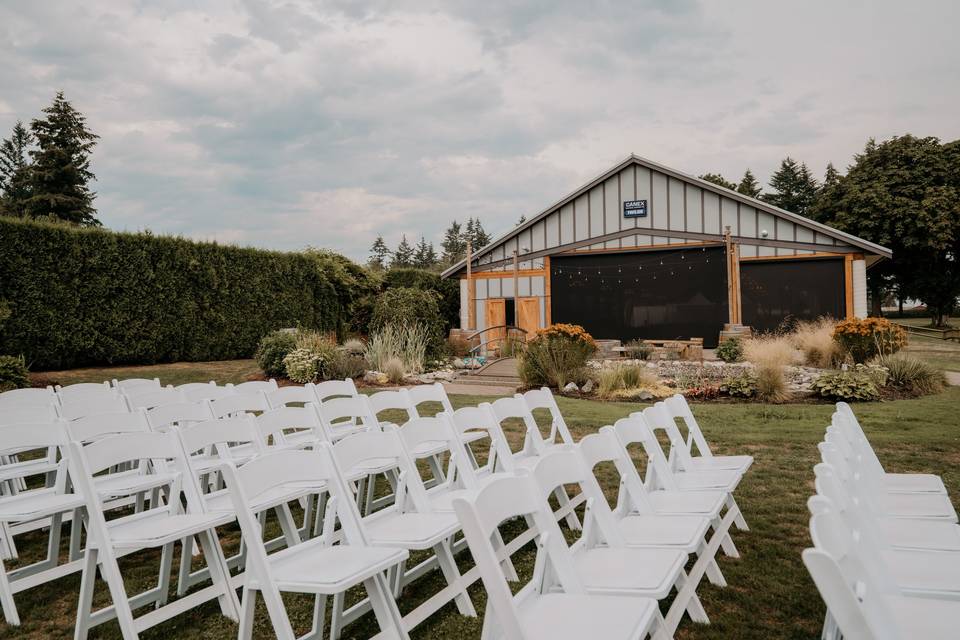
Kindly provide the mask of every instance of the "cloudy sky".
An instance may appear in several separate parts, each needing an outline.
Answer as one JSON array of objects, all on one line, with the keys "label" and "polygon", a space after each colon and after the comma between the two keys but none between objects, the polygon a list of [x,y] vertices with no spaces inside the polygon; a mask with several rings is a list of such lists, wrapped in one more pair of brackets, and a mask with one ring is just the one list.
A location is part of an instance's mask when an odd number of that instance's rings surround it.
[{"label": "cloudy sky", "polygon": [[843,168],[868,138],[906,133],[960,139],[960,4],[954,0],[708,1],[681,0],[482,2],[367,2],[288,0],[83,0],[4,0],[0,8],[0,136],[6,136],[16,119],[30,120],[61,88],[101,137],[94,159],[100,218],[109,228],[169,233],[279,249],[325,246],[362,260],[378,232],[393,247],[404,233],[437,241],[450,220],[476,216],[495,234],[552,202],[632,152],[690,173],[718,172],[735,179],[749,166],[763,182],[786,154],[804,161],[820,176],[828,160]]}]

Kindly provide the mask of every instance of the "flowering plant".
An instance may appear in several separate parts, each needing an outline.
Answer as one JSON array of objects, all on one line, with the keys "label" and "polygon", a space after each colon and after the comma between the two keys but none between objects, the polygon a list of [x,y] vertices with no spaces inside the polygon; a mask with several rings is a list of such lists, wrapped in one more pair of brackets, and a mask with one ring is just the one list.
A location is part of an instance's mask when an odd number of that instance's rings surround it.
[{"label": "flowering plant", "polygon": [[593,337],[579,325],[555,324],[539,330],[528,342],[525,350],[520,359],[519,371],[521,379],[528,387],[547,384],[561,388],[571,381],[581,380],[585,378],[585,366],[590,357],[596,352],[597,347]]},{"label": "flowering plant", "polygon": [[877,356],[885,356],[898,352],[906,343],[906,332],[902,327],[884,318],[869,317],[864,319],[855,318],[847,319],[837,323],[832,334],[835,341],[849,354],[855,363],[863,363]]}]

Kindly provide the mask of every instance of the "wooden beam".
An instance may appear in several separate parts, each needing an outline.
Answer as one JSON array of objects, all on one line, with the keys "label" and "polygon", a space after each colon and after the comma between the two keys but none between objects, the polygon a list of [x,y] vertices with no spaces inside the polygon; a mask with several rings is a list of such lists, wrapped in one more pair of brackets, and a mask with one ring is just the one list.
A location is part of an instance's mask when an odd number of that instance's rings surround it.
[{"label": "wooden beam", "polygon": [[855,317],[852,264],[854,257],[851,253],[844,257],[844,273],[845,295],[845,317],[848,319]]},{"label": "wooden beam", "polygon": [[511,321],[514,326],[519,326],[519,263],[518,259],[519,251],[514,248],[513,255],[513,288],[514,310],[514,317]]},{"label": "wooden beam", "polygon": [[850,254],[830,252],[818,252],[810,254],[787,255],[775,256],[763,256],[739,257],[740,262],[746,261],[750,262],[759,261],[784,261],[782,260],[794,261],[810,259],[831,259],[843,258],[846,256],[852,256],[855,258],[855,254]]},{"label": "wooden beam", "polygon": [[[487,271],[483,272],[474,272],[471,276],[474,281],[482,279],[511,278],[514,275],[512,271]],[[520,277],[545,276],[547,271],[543,269],[519,269],[517,273]]]},{"label": "wooden beam", "polygon": [[471,241],[468,239],[466,250],[467,287],[468,291],[468,322],[472,330],[477,328],[476,319],[476,310],[475,301],[476,297],[475,282],[473,278],[471,265],[472,261],[472,248]]},{"label": "wooden beam", "polygon": [[552,313],[551,282],[552,274],[550,266],[550,256],[546,256],[544,259],[545,276],[544,277],[544,296],[545,302],[544,307],[545,323],[545,327],[549,327],[552,323]]}]

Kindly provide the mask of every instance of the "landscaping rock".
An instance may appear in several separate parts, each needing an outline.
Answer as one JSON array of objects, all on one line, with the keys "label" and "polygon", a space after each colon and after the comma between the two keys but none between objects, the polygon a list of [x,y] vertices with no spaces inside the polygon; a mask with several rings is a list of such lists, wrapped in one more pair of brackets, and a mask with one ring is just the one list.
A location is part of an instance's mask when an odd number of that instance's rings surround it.
[{"label": "landscaping rock", "polygon": [[367,384],[381,385],[386,384],[389,380],[387,374],[377,371],[371,371],[366,372],[363,377],[363,382]]},{"label": "landscaping rock", "polygon": [[463,359],[459,358],[455,358],[452,363],[452,366],[456,369],[462,369],[467,368],[465,363]]},{"label": "landscaping rock", "polygon": [[636,398],[640,400],[646,401],[651,400],[655,398],[654,394],[649,391],[644,389],[640,391],[636,394]]},{"label": "landscaping rock", "polygon": [[593,380],[589,379],[581,388],[582,393],[589,394],[594,390],[595,384]]},{"label": "landscaping rock", "polygon": [[577,393],[580,389],[574,382],[570,382],[566,385],[565,385],[562,391],[565,393]]}]

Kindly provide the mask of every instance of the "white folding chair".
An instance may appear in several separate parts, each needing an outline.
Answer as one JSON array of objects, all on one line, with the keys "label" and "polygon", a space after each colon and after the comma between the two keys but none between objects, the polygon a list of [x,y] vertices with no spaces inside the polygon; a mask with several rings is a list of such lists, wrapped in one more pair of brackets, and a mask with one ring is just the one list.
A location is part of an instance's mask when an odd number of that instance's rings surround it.
[{"label": "white folding chair", "polygon": [[[659,415],[668,420],[676,430],[676,420],[681,419],[688,430],[685,441],[680,434],[677,442],[684,442],[679,448],[671,447],[669,460],[683,470],[694,471],[723,470],[731,470],[745,473],[753,463],[753,457],[748,455],[714,455],[686,399],[679,393],[662,401],[664,412],[655,412],[654,415]],[[699,455],[693,455],[695,446]]]},{"label": "white folding chair", "polygon": [[236,384],[228,383],[226,387],[232,387],[236,394],[267,393],[274,392],[279,388],[275,379],[272,378],[268,380],[260,380],[248,381]]},{"label": "white folding chair", "polygon": [[318,402],[317,398],[311,386],[292,386],[281,387],[273,391],[269,391],[265,394],[270,408],[277,408],[292,405],[304,405],[308,403],[315,404]]},{"label": "white folding chair", "polygon": [[[71,479],[85,499],[88,518],[88,542],[83,561],[83,572],[75,633],[76,639],[85,640],[93,627],[116,617],[124,640],[138,639],[140,632],[213,599],[217,599],[222,613],[230,619],[238,620],[239,604],[229,581],[229,575],[215,528],[232,520],[232,516],[206,514],[197,508],[198,497],[192,493],[192,484],[182,482],[185,465],[179,444],[174,433],[133,433],[104,438],[85,446],[77,442],[70,442],[68,456]],[[178,470],[170,476],[167,488],[168,499],[144,511],[107,520],[105,507],[94,484],[94,474],[127,461],[139,461],[138,468],[161,469],[168,466]],[[165,604],[169,584],[172,554],[165,552],[177,542],[195,536],[200,540],[213,583],[169,604]],[[131,597],[127,593],[118,560],[121,555],[152,548],[164,548],[157,587]],[[113,605],[95,612],[92,608],[97,569],[107,584]],[[156,605],[155,609],[138,617],[133,612],[146,605]],[[188,507],[185,514],[182,507],[185,502]]]},{"label": "white folding chair", "polygon": [[147,419],[152,431],[165,431],[175,426],[181,426],[195,422],[214,419],[214,415],[206,402],[183,402],[166,405],[160,405],[147,410]]},{"label": "white folding chair", "polygon": [[264,412],[255,418],[256,423],[262,440],[268,450],[299,448],[313,448],[317,443],[326,439],[326,434],[321,423],[317,409],[315,405],[310,404],[302,407],[284,406],[273,408]]},{"label": "white folding chair", "polygon": [[573,443],[573,438],[551,390],[545,386],[541,388],[530,390],[522,394],[516,394],[525,404],[531,414],[538,409],[545,409],[550,413],[551,423],[549,436],[543,440],[546,444]]},{"label": "white folding chair", "polygon": [[[383,572],[407,559],[409,552],[400,548],[370,546],[365,536],[350,491],[337,473],[326,444],[313,451],[284,451],[262,456],[239,469],[225,468],[224,475],[243,535],[249,541],[238,639],[252,639],[256,600],[263,597],[275,636],[280,640],[295,640],[296,636],[281,596],[284,591],[315,596],[312,628],[309,637],[322,638],[326,598],[363,584],[381,631],[378,637],[404,639],[408,637]],[[270,555],[260,541],[260,527],[255,516],[258,510],[253,504],[263,496],[290,485],[299,485],[307,489],[330,492],[322,535],[310,541],[299,544]],[[334,544],[336,522],[340,524],[339,544]]]},{"label": "white folding chair", "polygon": [[319,403],[318,410],[321,422],[329,440],[334,443],[349,435],[359,432],[379,429],[379,422],[374,415],[367,396],[357,396],[353,397],[340,397],[327,400]]},{"label": "white folding chair", "polygon": [[[9,424],[0,427],[0,452],[43,450],[47,462],[55,467],[56,479],[51,487],[21,490],[17,493],[0,496],[0,521],[3,525],[4,540],[8,558],[16,556],[16,548],[13,538],[18,527],[28,531],[44,526],[48,527],[46,558],[8,572],[4,565],[4,554],[0,554],[0,608],[7,623],[16,626],[20,621],[14,598],[15,594],[80,570],[80,561],[75,559],[63,564],[59,562],[62,525],[67,516],[72,519],[71,536],[71,548],[75,549],[80,543],[79,511],[84,505],[83,498],[68,491],[65,461],[57,462],[56,451],[66,443],[66,435],[61,422],[38,423]],[[30,465],[6,465],[0,468],[0,482],[35,475]],[[39,472],[46,475],[48,470],[44,469]]]},{"label": "white folding chair", "polygon": [[335,398],[344,397],[351,398],[359,395],[353,379],[348,378],[343,380],[331,380],[318,383],[310,383],[305,386],[313,391],[315,401],[322,402]]},{"label": "white folding chair", "polygon": [[105,393],[116,394],[118,390],[112,389],[108,380],[101,383],[77,383],[65,386],[57,385],[55,387],[56,394],[61,400],[69,398],[71,399],[90,395],[95,396]]},{"label": "white folding chair", "polygon": [[176,386],[186,397],[188,402],[199,402],[221,398],[234,394],[233,387],[219,386],[214,380],[207,383],[187,383]]},{"label": "white folding chair", "polygon": [[266,411],[270,408],[263,393],[258,391],[256,392],[241,394],[232,394],[219,398],[208,400],[211,410],[216,418],[220,418],[242,414],[257,414]]},{"label": "white folding chair", "polygon": [[[407,455],[396,428],[383,431],[369,431],[355,434],[341,440],[332,446],[333,457],[345,481],[371,475],[371,470],[384,471],[393,484],[394,498],[393,503],[361,518],[361,526],[369,543],[375,546],[399,547],[413,551],[432,551],[434,556],[408,571],[402,566],[395,571],[394,592],[398,595],[406,585],[434,566],[438,566],[447,586],[404,617],[404,624],[409,631],[452,599],[462,615],[475,616],[476,612],[466,590],[469,585],[461,576],[451,551],[452,538],[460,529],[454,514],[432,511],[420,478]],[[345,622],[366,611],[365,607],[355,606],[342,613]],[[341,619],[342,597],[335,597],[334,612]]]},{"label": "white folding chair", "polygon": [[617,525],[592,472],[588,470],[575,445],[562,445],[538,459],[531,472],[540,488],[545,503],[557,487],[576,485],[587,498],[583,534],[570,547],[577,573],[588,592],[609,595],[630,595],[664,600],[676,591],[665,619],[666,630],[671,635],[676,631],[685,610],[694,622],[710,623],[695,591],[710,561],[709,556],[696,564],[690,577],[684,570],[689,554],[702,545],[708,522],[702,521],[699,541],[675,540],[673,544],[635,546],[629,544]]},{"label": "white folding chair", "polygon": [[[545,507],[534,478],[505,475],[486,485],[473,499],[457,498],[452,503],[482,578],[488,599],[482,637],[509,640],[582,640],[586,638],[602,638],[606,640],[639,640],[649,637],[660,639],[669,638],[655,600],[649,598],[590,594],[578,574],[571,554],[555,521]],[[509,552],[493,544],[493,533],[503,521],[521,517],[528,518],[539,537],[537,560],[533,580],[513,596],[501,567],[503,553]]]},{"label": "white folding chair", "polygon": [[[31,400],[35,400],[26,395],[27,403],[11,402],[7,405],[0,405],[0,427],[10,424],[37,423],[48,423],[57,421],[59,417],[59,403],[32,404]],[[4,465],[18,465],[21,470],[27,465],[31,466],[30,473],[51,473],[56,470],[56,449],[51,449],[47,456],[43,457],[21,460],[17,451],[8,448],[6,453],[0,454],[0,470],[4,469]],[[0,482],[0,495],[13,494],[27,488],[23,477],[12,477],[10,481]],[[48,478],[48,487],[52,479]],[[2,445],[2,437],[0,437],[0,445]]]},{"label": "white folding chair", "polygon": [[69,396],[61,399],[60,414],[65,420],[74,420],[88,416],[107,413],[129,412],[129,407],[126,398],[111,391],[103,393],[88,393],[84,395]]},{"label": "white folding chair", "polygon": [[52,386],[48,386],[44,388],[31,388],[13,389],[0,393],[0,409],[4,412],[12,408],[38,405],[43,406],[54,404],[59,404],[59,400]]},{"label": "white folding chair", "polygon": [[406,389],[411,402],[410,410],[416,415],[413,417],[421,417],[421,404],[428,402],[440,403],[440,411],[452,414],[454,410],[444,387],[439,381],[432,384],[417,385]]},{"label": "white folding chair", "polygon": [[112,379],[112,387],[119,389],[121,393],[129,394],[134,393],[142,393],[151,390],[156,390],[162,388],[159,378],[130,378],[122,380]]},{"label": "white folding chair", "polygon": [[181,390],[171,387],[154,388],[150,387],[143,388],[139,387],[135,388],[125,393],[129,405],[132,410],[143,408],[150,409],[164,405],[187,403],[186,395]]}]

